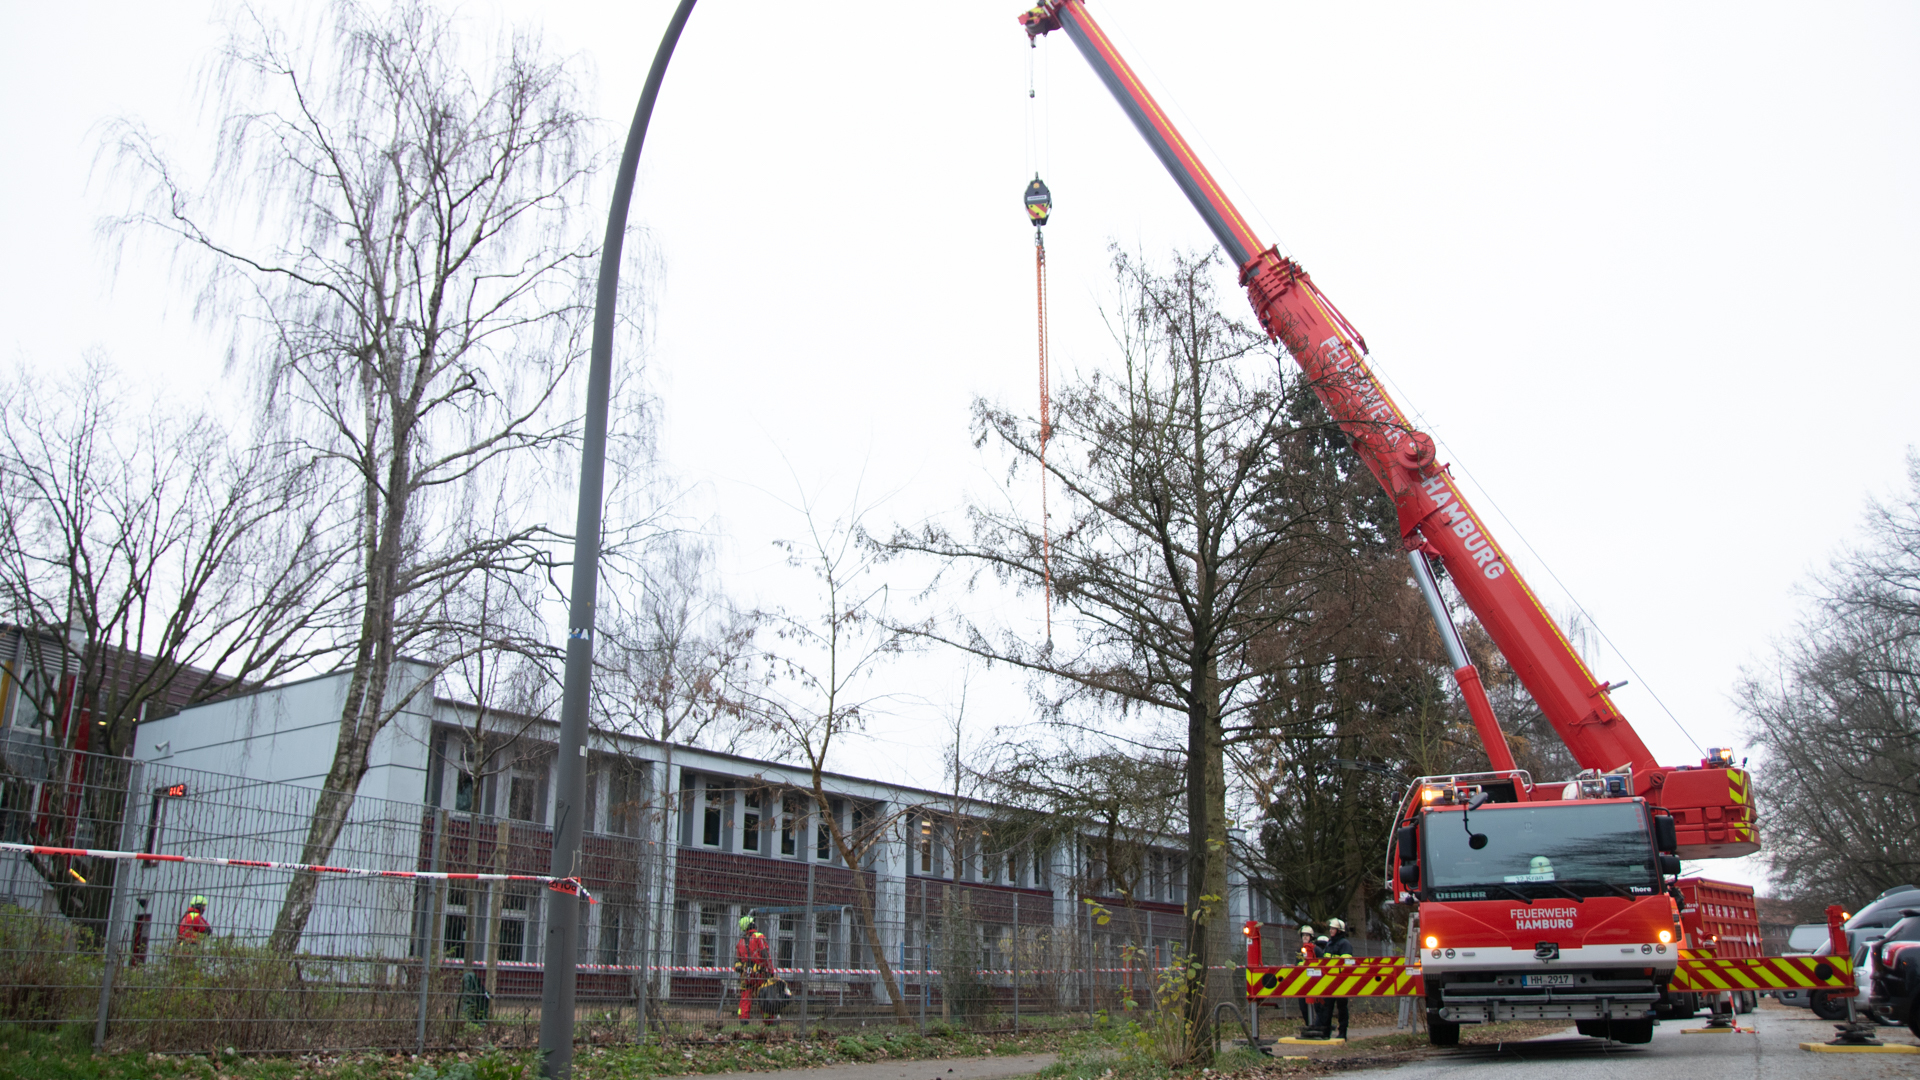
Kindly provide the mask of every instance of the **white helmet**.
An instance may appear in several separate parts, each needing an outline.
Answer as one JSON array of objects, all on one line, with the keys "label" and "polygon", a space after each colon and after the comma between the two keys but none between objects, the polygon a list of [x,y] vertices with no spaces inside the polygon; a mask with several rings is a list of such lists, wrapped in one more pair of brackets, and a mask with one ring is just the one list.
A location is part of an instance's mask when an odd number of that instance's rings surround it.
[{"label": "white helmet", "polygon": [[1299,929],[1299,933],[1304,936],[1311,937],[1315,935],[1314,927],[1303,924]]},{"label": "white helmet", "polygon": [[1343,931],[1347,928],[1347,924],[1342,920],[1338,918],[1333,918],[1328,920],[1328,926],[1330,930]]}]

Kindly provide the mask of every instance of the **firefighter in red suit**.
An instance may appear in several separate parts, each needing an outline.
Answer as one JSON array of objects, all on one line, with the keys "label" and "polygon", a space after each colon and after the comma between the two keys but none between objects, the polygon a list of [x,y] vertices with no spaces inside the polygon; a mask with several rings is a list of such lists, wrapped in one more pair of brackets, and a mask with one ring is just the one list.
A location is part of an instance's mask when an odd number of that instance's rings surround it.
[{"label": "firefighter in red suit", "polygon": [[177,929],[178,942],[191,944],[211,934],[212,928],[205,914],[208,903],[205,897],[196,895],[191,900],[187,911],[180,920]]},{"label": "firefighter in red suit", "polygon": [[[770,948],[767,938],[760,932],[751,916],[744,916],[739,921],[741,936],[736,945],[736,959],[734,967],[740,978],[739,1020],[743,1026],[749,1023],[754,994],[770,979],[772,973]],[[772,1018],[768,1017],[765,1022],[772,1023]]]}]

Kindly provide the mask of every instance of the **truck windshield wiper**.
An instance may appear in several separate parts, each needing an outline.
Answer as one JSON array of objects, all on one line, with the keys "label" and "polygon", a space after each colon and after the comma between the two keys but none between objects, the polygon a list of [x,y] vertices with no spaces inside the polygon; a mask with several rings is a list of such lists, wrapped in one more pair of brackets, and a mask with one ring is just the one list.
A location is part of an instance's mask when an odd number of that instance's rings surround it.
[{"label": "truck windshield wiper", "polygon": [[1534,898],[1510,886],[1499,884],[1493,884],[1489,883],[1479,887],[1483,887],[1490,891],[1497,891],[1505,894],[1515,899],[1520,900],[1530,905],[1534,902]]},{"label": "truck windshield wiper", "polygon": [[1555,891],[1579,903],[1584,903],[1586,897],[1564,884],[1556,882],[1533,882],[1535,886]]}]

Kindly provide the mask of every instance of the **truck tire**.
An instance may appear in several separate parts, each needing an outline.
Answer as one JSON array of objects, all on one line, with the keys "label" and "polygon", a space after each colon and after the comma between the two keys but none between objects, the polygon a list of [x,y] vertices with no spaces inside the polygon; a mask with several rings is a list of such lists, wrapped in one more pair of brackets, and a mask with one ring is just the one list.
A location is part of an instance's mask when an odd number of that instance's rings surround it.
[{"label": "truck tire", "polygon": [[1460,1039],[1460,1023],[1442,1019],[1435,1010],[1429,1010],[1427,1017],[1428,1032],[1431,1045],[1438,1047],[1449,1047],[1458,1046]]},{"label": "truck tire", "polygon": [[1580,1036],[1605,1039],[1609,1037],[1608,1021],[1596,1019],[1581,1019],[1576,1021],[1576,1028]]},{"label": "truck tire", "polygon": [[1735,1009],[1736,1013],[1742,1015],[1751,1014],[1757,1007],[1758,994],[1754,992],[1749,991],[1745,992],[1739,992],[1734,995]]},{"label": "truck tire", "polygon": [[1840,1021],[1846,1019],[1846,1006],[1844,1000],[1834,1000],[1824,991],[1813,991],[1809,996],[1809,1006],[1818,1018],[1829,1021]]},{"label": "truck tire", "polygon": [[1907,1026],[1916,1038],[1920,1040],[1920,992],[1916,992],[1909,1002],[1907,1010]]}]

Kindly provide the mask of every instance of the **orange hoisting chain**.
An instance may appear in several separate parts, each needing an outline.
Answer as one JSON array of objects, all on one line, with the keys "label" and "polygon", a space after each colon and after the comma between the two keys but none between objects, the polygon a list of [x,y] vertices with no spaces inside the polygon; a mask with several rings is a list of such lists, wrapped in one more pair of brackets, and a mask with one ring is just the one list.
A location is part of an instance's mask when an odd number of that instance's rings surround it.
[{"label": "orange hoisting chain", "polygon": [[1045,252],[1042,228],[1047,222],[1051,207],[1050,191],[1037,174],[1025,191],[1025,203],[1029,217],[1035,227],[1036,284],[1039,387],[1039,454],[1042,513],[1043,573],[1047,641],[1051,643],[1051,551],[1047,496],[1046,450],[1052,434],[1050,411],[1050,381],[1048,363],[1048,326],[1046,296]]}]

